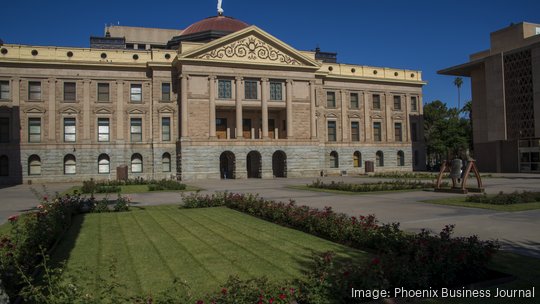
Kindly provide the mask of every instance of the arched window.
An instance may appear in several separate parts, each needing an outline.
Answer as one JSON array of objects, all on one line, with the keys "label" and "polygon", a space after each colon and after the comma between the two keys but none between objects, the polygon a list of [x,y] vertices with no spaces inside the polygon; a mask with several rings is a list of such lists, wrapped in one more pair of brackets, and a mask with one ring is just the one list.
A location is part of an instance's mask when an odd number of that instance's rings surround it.
[{"label": "arched window", "polygon": [[339,168],[339,157],[337,152],[336,151],[332,151],[330,154],[330,168]]},{"label": "arched window", "polygon": [[384,166],[384,155],[382,151],[377,151],[376,154],[376,165],[380,167]]},{"label": "arched window", "polygon": [[1,157],[0,155],[0,176],[8,176],[9,174],[9,160],[7,156],[6,155],[2,155]]},{"label": "arched window", "polygon": [[162,171],[165,172],[171,172],[171,155],[168,153],[164,153],[162,157]]},{"label": "arched window", "polygon": [[98,173],[103,174],[109,174],[110,172],[110,159],[108,155],[106,154],[101,154],[98,158]]},{"label": "arched window", "polygon": [[69,154],[64,157],[64,174],[68,175],[72,174],[76,174],[76,159],[74,155],[70,154]]},{"label": "arched window", "polygon": [[353,166],[357,168],[362,166],[362,157],[360,152],[359,151],[355,151],[353,155]]},{"label": "arched window", "polygon": [[137,153],[136,153],[132,155],[131,160],[131,172],[134,173],[142,173],[143,171],[143,160],[141,155]]},{"label": "arched window", "polygon": [[405,159],[404,152],[400,150],[400,151],[397,152],[397,165],[400,166],[404,166],[405,164]]},{"label": "arched window", "polygon": [[37,155],[31,155],[28,160],[28,174],[31,175],[41,175],[41,160],[39,156]]}]

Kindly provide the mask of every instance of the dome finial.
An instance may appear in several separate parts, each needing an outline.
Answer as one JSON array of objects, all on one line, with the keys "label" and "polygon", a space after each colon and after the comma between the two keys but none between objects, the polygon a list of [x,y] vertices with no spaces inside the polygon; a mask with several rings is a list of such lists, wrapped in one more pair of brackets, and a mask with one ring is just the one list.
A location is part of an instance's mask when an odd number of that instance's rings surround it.
[{"label": "dome finial", "polygon": [[217,8],[218,16],[223,16],[224,10],[222,8],[222,0],[218,0]]}]

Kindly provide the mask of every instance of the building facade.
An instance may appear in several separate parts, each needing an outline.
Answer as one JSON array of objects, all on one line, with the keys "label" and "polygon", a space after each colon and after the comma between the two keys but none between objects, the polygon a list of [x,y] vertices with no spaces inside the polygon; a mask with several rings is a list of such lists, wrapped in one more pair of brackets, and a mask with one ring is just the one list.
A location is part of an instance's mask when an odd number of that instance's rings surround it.
[{"label": "building facade", "polygon": [[440,74],[471,77],[472,91],[472,105],[473,137],[475,157],[480,170],[490,172],[521,172],[540,173],[540,24],[532,24],[523,22],[491,33],[491,46],[489,50],[470,55],[470,62],[439,71]]},{"label": "building facade", "polygon": [[32,181],[78,181],[91,178],[114,179],[120,167],[128,166],[129,177],[195,179],[291,177],[365,173],[365,161],[374,162],[374,171],[408,171],[425,168],[422,115],[422,80],[420,71],[362,66],[336,63],[335,54],[297,50],[258,28],[226,16],[216,16],[199,21],[182,31],[120,27],[108,27],[104,37],[91,37],[91,48],[49,47],[5,44],[0,47],[0,165],[0,178],[5,184]]}]

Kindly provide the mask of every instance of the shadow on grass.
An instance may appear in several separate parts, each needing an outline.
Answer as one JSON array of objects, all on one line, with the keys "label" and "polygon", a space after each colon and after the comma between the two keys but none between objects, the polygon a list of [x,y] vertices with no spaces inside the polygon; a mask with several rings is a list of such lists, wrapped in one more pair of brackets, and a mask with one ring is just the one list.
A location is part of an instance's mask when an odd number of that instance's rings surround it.
[{"label": "shadow on grass", "polygon": [[54,267],[60,267],[65,262],[69,259],[71,252],[75,246],[78,236],[82,228],[85,218],[88,214],[83,213],[74,215],[72,219],[72,223],[69,229],[62,235],[60,240],[50,253],[51,257],[51,265]]}]

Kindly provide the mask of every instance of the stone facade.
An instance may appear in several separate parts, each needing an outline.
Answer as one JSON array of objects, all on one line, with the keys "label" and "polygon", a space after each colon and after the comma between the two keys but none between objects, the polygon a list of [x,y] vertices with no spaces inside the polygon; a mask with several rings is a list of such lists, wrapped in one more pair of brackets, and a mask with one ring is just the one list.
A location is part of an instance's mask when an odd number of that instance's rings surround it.
[{"label": "stone facade", "polygon": [[[0,146],[1,182],[78,181],[91,178],[114,179],[119,166],[129,166],[129,177],[194,179],[209,178],[258,178],[316,176],[323,174],[361,174],[365,172],[365,161],[375,162],[375,171],[406,171],[425,168],[422,116],[422,79],[419,71],[349,65],[317,61],[313,52],[298,51],[258,28],[252,26],[207,43],[181,42],[178,50],[157,49],[141,50],[114,50],[27,46],[4,44],[0,56],[0,80],[3,90],[0,102],[2,142]],[[379,136],[375,137],[374,122],[380,126]],[[74,119],[74,128],[65,125]],[[374,106],[374,98],[380,101]]]}]

